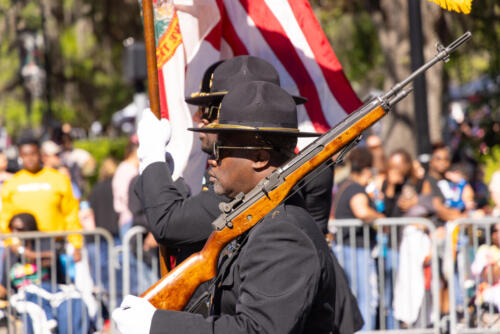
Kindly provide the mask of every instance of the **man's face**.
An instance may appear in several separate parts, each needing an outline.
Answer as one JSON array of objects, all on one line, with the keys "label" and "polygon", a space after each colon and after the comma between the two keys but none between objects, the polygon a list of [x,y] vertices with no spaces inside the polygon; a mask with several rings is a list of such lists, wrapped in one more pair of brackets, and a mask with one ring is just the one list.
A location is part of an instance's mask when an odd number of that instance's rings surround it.
[{"label": "man's face", "polygon": [[[199,132],[199,136],[201,144],[201,147],[202,151],[210,155],[212,152],[213,147],[214,143],[217,139],[217,135],[212,133],[209,133]],[[198,124],[198,128],[203,128],[210,124],[207,119],[201,119],[201,120]]]},{"label": "man's face", "polygon": [[[197,111],[198,127],[203,128],[212,123],[217,123],[217,118],[218,114],[215,106],[200,106]],[[202,151],[211,155],[214,142],[216,141],[217,135],[209,133],[204,133],[200,132],[199,136],[201,143],[201,147]]]},{"label": "man's face", "polygon": [[450,156],[448,150],[443,148],[444,149],[438,149],[433,152],[429,167],[435,172],[436,172],[442,175],[450,168]]},{"label": "man's face", "polygon": [[[253,181],[254,171],[253,164],[256,153],[255,151],[231,149],[220,149],[219,157],[218,161],[210,160],[209,162],[212,167],[209,171],[209,181],[213,183],[215,193],[233,198],[240,192],[247,193],[257,184]],[[226,146],[248,146],[248,135],[236,135],[218,134],[218,144]]]},{"label": "man's face", "polygon": [[23,168],[32,173],[35,173],[39,171],[41,167],[41,159],[40,150],[38,146],[34,144],[26,144],[19,147],[19,155],[23,162]]}]

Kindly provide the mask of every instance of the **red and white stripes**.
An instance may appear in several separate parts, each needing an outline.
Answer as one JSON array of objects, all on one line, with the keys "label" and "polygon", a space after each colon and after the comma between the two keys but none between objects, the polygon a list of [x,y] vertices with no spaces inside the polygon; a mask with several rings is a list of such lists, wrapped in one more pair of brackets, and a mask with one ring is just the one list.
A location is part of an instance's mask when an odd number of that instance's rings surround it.
[{"label": "red and white stripes", "polygon": [[[199,89],[199,83],[205,68],[217,60],[245,54],[255,55],[268,61],[279,71],[282,87],[292,94],[297,94],[305,97],[309,100],[305,105],[299,107],[299,128],[304,131],[324,132],[362,104],[352,89],[342,70],[341,65],[336,57],[307,0],[174,0],[183,39],[188,38],[189,42],[184,43],[186,68],[185,77],[181,80],[175,75],[171,75],[163,69],[164,81],[175,80],[178,85],[183,81],[186,95]],[[173,93],[167,90],[168,108],[171,120],[175,116],[170,101]],[[299,142],[299,146],[303,146],[306,142]]]}]

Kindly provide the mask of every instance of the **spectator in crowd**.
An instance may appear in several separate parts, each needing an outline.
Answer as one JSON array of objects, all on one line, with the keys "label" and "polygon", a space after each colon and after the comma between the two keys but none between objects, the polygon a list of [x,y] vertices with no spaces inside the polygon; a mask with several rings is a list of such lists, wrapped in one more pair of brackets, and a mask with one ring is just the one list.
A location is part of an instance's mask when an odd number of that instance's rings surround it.
[{"label": "spectator in crowd", "polygon": [[74,196],[78,201],[82,196],[81,191],[76,182],[73,178],[73,176],[69,167],[61,163],[60,153],[62,152],[61,147],[54,142],[50,140],[43,142],[41,149],[43,166],[47,168],[52,168],[57,170],[68,177],[71,182],[72,191]]},{"label": "spectator in crowd", "polygon": [[[117,245],[121,244],[118,223],[119,215],[114,209],[113,202],[112,179],[117,167],[115,160],[111,158],[106,158],[102,163],[99,171],[97,184],[93,188],[88,199],[93,215],[94,226],[102,228],[110,232],[114,239],[114,244]],[[106,241],[101,237],[98,245],[94,237],[89,237],[86,242],[89,255],[89,261],[91,274],[94,281],[97,286],[101,286],[105,291],[109,291],[109,286],[108,267],[113,264],[108,263],[108,246]],[[116,274],[117,287],[117,291],[121,293],[121,270]],[[99,282],[97,272],[100,268],[100,280]],[[96,267],[98,263],[97,258],[99,258],[100,267]],[[98,247],[99,253],[96,252]]]},{"label": "spectator in crowd", "polygon": [[493,304],[496,308],[497,314],[500,309],[500,223],[492,225],[491,234],[492,245],[485,244],[481,245],[477,250],[474,261],[471,266],[471,272],[480,282],[477,288],[475,299],[476,306],[481,307],[483,303]]},{"label": "spectator in crowd", "polygon": [[[8,225],[10,218],[16,214],[24,212],[32,214],[39,223],[39,230],[44,231],[71,231],[80,230],[81,226],[78,217],[78,202],[73,196],[69,179],[57,171],[50,168],[43,167],[41,158],[39,142],[31,137],[20,140],[19,147],[19,154],[23,164],[23,169],[16,173],[12,178],[5,182],[1,192],[3,207],[0,213],[0,229],[2,233],[10,232]],[[77,235],[70,235],[68,239],[74,249],[74,260],[79,261],[81,257],[82,237]]]},{"label": "spectator in crowd", "polygon": [[382,184],[386,178],[387,166],[387,159],[385,151],[383,147],[382,141],[379,136],[375,135],[369,135],[366,140],[366,146],[372,154],[373,159],[373,163],[372,170],[374,175],[372,179],[366,188],[366,192],[370,197],[375,205],[376,210],[379,212],[384,212],[384,197],[382,192],[380,191]]},{"label": "spectator in crowd", "polygon": [[[440,226],[444,222],[453,220],[462,216],[460,210],[446,206],[445,199],[439,183],[446,183],[445,174],[449,170],[451,161],[450,153],[448,148],[442,144],[438,144],[434,146],[429,166],[429,171],[422,185],[422,195],[430,195],[432,198],[432,205],[436,213]],[[440,234],[444,234],[444,230],[440,229]]]},{"label": "spectator in crowd", "polygon": [[[422,190],[422,195],[426,195],[430,196],[435,215],[434,220],[437,226],[438,226],[434,234],[434,240],[441,245],[444,244],[446,236],[446,222],[455,220],[463,216],[461,210],[446,205],[446,198],[442,191],[448,186],[448,180],[444,177],[450,168],[451,162],[450,149],[443,144],[434,145],[429,166],[429,171],[423,183]],[[440,294],[441,303],[440,304],[442,313],[447,313],[449,306],[448,289],[445,276],[440,277],[442,284]],[[461,306],[462,295],[457,287],[456,303]],[[439,257],[445,260],[444,255],[440,252]],[[442,246],[438,249],[444,249]]]},{"label": "spectator in crowd", "polygon": [[384,214],[388,217],[401,217],[413,207],[418,204],[418,187],[419,181],[415,176],[413,169],[413,162],[409,153],[403,149],[398,149],[391,154],[388,161],[388,165],[387,176],[382,185],[381,191],[384,196]]},{"label": "spectator in crowd", "polygon": [[129,188],[131,180],[138,174],[139,168],[139,160],[137,155],[138,141],[136,134],[129,139],[125,154],[125,158],[119,165],[112,179],[113,205],[115,210],[119,216],[119,232],[121,240],[123,241],[123,237],[132,225],[133,219],[133,215],[129,208]]},{"label": "spectator in crowd", "polygon": [[[383,304],[387,313],[386,325],[387,329],[396,329],[396,319],[402,321],[409,326],[418,323],[417,318],[424,299],[410,296],[423,296],[426,292],[426,286],[424,280],[424,267],[428,252],[428,237],[422,226],[416,225],[408,225],[397,231],[390,229],[384,229],[383,234],[376,234],[383,238],[377,242],[383,256],[384,272],[384,289]],[[410,154],[404,149],[397,149],[390,154],[387,166],[387,176],[382,185],[381,191],[384,196],[384,212],[387,217],[395,218],[406,216],[425,216],[430,212],[422,204],[418,194],[422,175],[414,171],[415,164]],[[397,240],[397,244],[392,243]]]},{"label": "spectator in crowd", "polygon": [[96,168],[96,162],[90,153],[83,149],[73,147],[73,141],[70,133],[62,133],[62,151],[60,154],[61,162],[70,169],[72,177],[71,179],[78,185],[79,189],[85,189],[85,178],[93,175]]},{"label": "spectator in crowd", "polygon": [[461,211],[469,211],[475,209],[474,195],[474,191],[472,187],[468,182],[467,171],[466,165],[462,163],[454,163],[445,174],[446,182],[440,182],[439,184],[445,198],[445,205],[448,207],[457,209]]},{"label": "spectator in crowd", "polygon": [[[413,163],[410,155],[405,149],[398,149],[391,154],[388,159],[386,176],[379,190],[383,197],[384,206],[383,213],[388,217],[400,217],[418,204],[418,196],[416,188],[417,181],[413,177]],[[391,240],[390,229],[386,229],[382,234],[377,234],[377,238],[378,248],[383,258],[385,283],[383,301],[382,303],[387,311],[386,329],[395,329],[396,325],[394,317],[393,300],[393,290],[395,282],[393,280],[394,274],[399,258],[398,245],[392,245]]]},{"label": "spectator in crowd", "polygon": [[[373,176],[372,170],[373,158],[371,151],[364,147],[356,147],[349,155],[348,160],[350,164],[351,172],[349,178],[340,184],[334,200],[335,219],[361,219],[368,228],[369,245],[364,245],[364,236],[367,230],[363,228],[356,228],[355,245],[350,245],[350,233],[343,233],[343,246],[338,252],[335,244],[333,248],[338,258],[342,257],[345,263],[350,263],[351,256],[356,259],[356,267],[352,269],[350,265],[345,266],[351,289],[356,292],[359,307],[365,322],[363,330],[371,330],[375,329],[376,306],[378,301],[377,290],[377,280],[375,262],[371,255],[371,249],[374,245],[375,239],[375,234],[371,224],[375,219],[384,217],[384,215],[376,210],[365,190]],[[354,275],[356,275],[356,282],[354,283]]]},{"label": "spectator in crowd", "polygon": [[[52,261],[56,261],[56,257],[50,249],[50,239],[40,239],[39,251],[35,248],[33,239],[22,242],[14,237],[11,241],[10,250],[5,255],[10,257],[8,261],[3,261],[4,271],[8,274],[0,276],[0,298],[3,298],[2,293],[6,293],[8,284],[16,293],[10,296],[9,303],[18,313],[26,317],[25,334],[37,333],[56,332],[61,334],[71,332],[77,334],[84,334],[90,331],[90,318],[82,298],[78,291],[72,286],[63,286],[51,287],[51,276],[56,275],[50,272]],[[9,228],[13,233],[20,232],[38,231],[37,222],[34,216],[28,213],[21,213],[13,216],[9,222]],[[42,267],[38,267],[37,258],[39,258]],[[11,263],[10,267],[6,268],[7,262]],[[71,317],[68,312],[71,308]]]},{"label": "spectator in crowd", "polygon": [[50,140],[43,142],[41,147],[42,159],[44,167],[50,168],[57,169],[61,166],[61,160],[59,155],[61,152],[61,147],[54,142]]}]

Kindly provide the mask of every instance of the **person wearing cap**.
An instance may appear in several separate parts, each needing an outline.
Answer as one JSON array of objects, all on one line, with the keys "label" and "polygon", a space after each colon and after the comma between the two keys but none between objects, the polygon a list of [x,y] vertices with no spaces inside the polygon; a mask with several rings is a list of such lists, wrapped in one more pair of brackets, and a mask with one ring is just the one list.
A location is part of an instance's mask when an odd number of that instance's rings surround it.
[{"label": "person wearing cap", "polygon": [[[177,250],[177,264],[193,253],[201,249],[212,231],[211,222],[217,218],[220,213],[218,206],[221,201],[228,202],[230,198],[215,193],[212,184],[208,181],[206,190],[194,196],[190,196],[189,190],[182,179],[172,180],[171,173],[164,159],[164,150],[169,134],[168,122],[164,120],[158,121],[150,111],[144,113],[138,131],[140,146],[138,152],[142,172],[135,188],[145,207],[148,223],[158,243]],[[242,56],[232,58],[208,69],[202,82],[202,92],[193,94],[185,100],[189,103],[200,106],[203,121],[198,129],[189,129],[199,133],[203,151],[212,155],[216,134],[213,129],[217,127],[221,100],[231,88],[241,83],[262,78],[279,85],[279,76],[275,69],[268,63],[257,57]],[[323,232],[325,232],[331,203],[331,189],[333,181],[333,167],[321,173],[301,190],[307,209],[315,219]],[[337,288],[335,314],[335,323],[340,333],[351,333],[362,327],[363,323],[356,301],[349,289],[344,271],[335,259],[336,280]],[[202,300],[209,283],[201,286],[188,305],[187,309],[204,314],[208,312]],[[306,99],[294,97],[295,103],[303,103]],[[239,118],[239,114],[245,114],[242,109],[235,117]],[[252,118],[260,115],[245,115]],[[311,136],[313,134],[300,134]]]},{"label": "person wearing cap", "polygon": [[[210,315],[206,318],[198,314],[155,309],[147,300],[128,295],[119,308],[112,313],[121,333],[330,333],[334,331],[335,283],[334,258],[320,230],[305,208],[300,194],[295,194],[279,205],[254,227],[231,242],[220,255],[218,272],[211,293]],[[209,174],[216,194],[233,198],[240,192],[247,193],[293,155],[298,136],[305,135],[298,130],[296,106],[291,96],[277,85],[268,82],[255,81],[238,84],[222,99],[219,121],[216,125],[197,130],[217,134],[217,140],[213,148],[213,157]]]}]

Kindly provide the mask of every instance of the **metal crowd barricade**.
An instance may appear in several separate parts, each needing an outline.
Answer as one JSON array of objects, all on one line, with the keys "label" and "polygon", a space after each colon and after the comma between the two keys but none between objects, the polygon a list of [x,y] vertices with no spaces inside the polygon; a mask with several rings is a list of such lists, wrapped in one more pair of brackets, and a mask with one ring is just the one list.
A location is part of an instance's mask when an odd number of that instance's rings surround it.
[{"label": "metal crowd barricade", "polygon": [[[357,298],[367,329],[358,333],[429,333],[438,334],[440,330],[439,307],[439,276],[436,244],[432,238],[435,228],[431,221],[421,218],[388,218],[375,220],[372,225],[376,229],[370,231],[370,226],[357,219],[348,219],[330,220],[329,225],[329,232],[335,236],[332,248],[339,262],[346,272],[352,292]],[[417,224],[424,227],[428,236],[430,251],[431,288],[430,293],[426,293],[424,285],[420,287],[424,292],[417,320],[409,325],[395,318],[393,308],[394,290],[401,261],[405,261],[399,253],[399,247],[401,242],[403,229],[408,226]],[[358,290],[365,294],[376,285],[374,295],[357,296]],[[372,274],[377,275],[376,284],[372,279]]]},{"label": "metal crowd barricade", "polygon": [[[477,293],[481,283],[486,284],[490,287],[497,283],[493,281],[492,266],[488,265],[483,270],[487,280],[482,280],[471,272],[471,266],[481,245],[500,247],[500,240],[492,240],[492,226],[500,222],[500,217],[486,217],[477,219],[461,218],[450,223],[452,227],[447,235],[446,245],[448,244],[446,258],[450,261],[446,261],[446,271],[449,290],[450,318],[450,334],[500,333],[500,311],[492,304],[481,305]],[[500,291],[497,298],[500,298]]]},{"label": "metal crowd barricade", "polygon": [[[151,259],[151,266],[146,262],[144,257],[145,253],[143,249],[143,242],[142,235],[148,232],[143,226],[134,226],[126,233],[123,239],[122,249],[123,255],[123,273],[123,296],[130,294],[139,294],[145,291],[160,279],[160,274],[158,256],[158,252],[156,251],[152,252]],[[132,240],[136,240],[135,247],[131,244]],[[135,255],[133,252],[134,247],[135,249]]]},{"label": "metal crowd barricade", "polygon": [[[68,334],[73,334],[74,318],[81,315],[81,332],[86,334],[92,330],[100,330],[104,329],[103,305],[107,306],[110,313],[116,306],[116,285],[114,265],[108,265],[109,288],[105,290],[100,279],[102,275],[100,266],[101,256],[96,256],[96,263],[94,267],[97,279],[94,283],[94,291],[85,292],[74,289],[75,284],[70,277],[72,269],[67,248],[69,235],[81,235],[88,240],[93,240],[96,244],[98,254],[102,238],[107,244],[108,263],[113,264],[114,259],[113,238],[109,232],[101,228],[97,228],[94,230],[87,231],[43,232],[39,231],[4,234],[0,234],[0,243],[9,240],[17,240],[24,249],[34,243],[33,251],[38,254],[32,264],[36,266],[36,277],[35,282],[25,280],[27,276],[22,276],[23,284],[20,289],[21,293],[16,293],[11,285],[11,268],[16,263],[11,263],[11,256],[15,254],[10,250],[10,246],[5,246],[3,259],[0,264],[6,268],[1,275],[5,276],[7,295],[7,306],[5,314],[7,321],[7,333],[26,333],[28,324],[28,317],[27,312],[37,306],[37,310],[44,310],[45,314],[39,313],[40,318],[44,320],[48,311],[51,315],[62,311],[57,307],[67,300],[64,318],[47,323],[51,326],[59,326],[64,319]],[[47,328],[41,328],[42,323],[36,319],[32,319],[34,333],[45,333],[51,330]],[[81,299],[77,304],[81,309],[81,314],[74,314],[72,303],[76,299]],[[50,278],[42,280],[42,266],[46,268],[50,267],[49,274]],[[20,264],[23,268],[28,262],[24,251],[20,255]],[[82,249],[82,265],[85,266],[88,255],[86,249]],[[36,295],[36,303],[32,301],[28,303],[27,295],[32,293]],[[88,313],[91,302],[95,312],[95,318],[90,317]],[[91,268],[82,267],[87,269],[88,274]],[[61,245],[65,250],[58,249]]]}]

